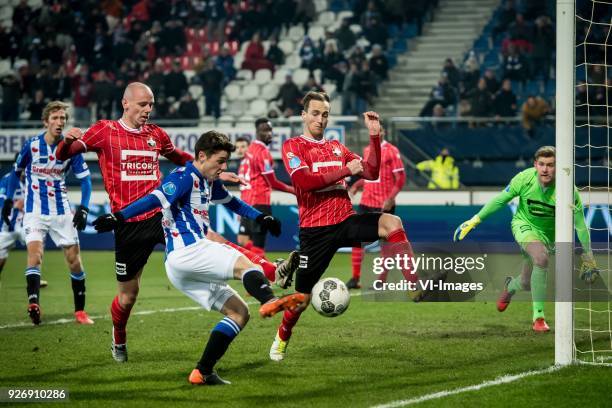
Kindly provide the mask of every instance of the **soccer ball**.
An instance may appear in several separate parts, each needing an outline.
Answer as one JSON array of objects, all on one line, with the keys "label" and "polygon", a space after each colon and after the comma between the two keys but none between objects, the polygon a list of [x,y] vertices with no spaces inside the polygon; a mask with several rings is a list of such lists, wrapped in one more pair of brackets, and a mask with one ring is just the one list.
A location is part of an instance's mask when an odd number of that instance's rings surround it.
[{"label": "soccer ball", "polygon": [[314,309],[320,314],[326,317],[335,317],[345,312],[349,305],[350,301],[350,294],[345,284],[340,280],[336,278],[325,278],[316,283],[312,290],[311,302]]}]

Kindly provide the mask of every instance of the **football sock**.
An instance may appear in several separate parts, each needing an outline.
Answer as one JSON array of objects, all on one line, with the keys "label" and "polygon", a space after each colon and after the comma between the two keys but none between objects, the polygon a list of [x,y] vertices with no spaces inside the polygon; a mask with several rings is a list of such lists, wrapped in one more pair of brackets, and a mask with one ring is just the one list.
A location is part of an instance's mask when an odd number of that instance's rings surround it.
[{"label": "football sock", "polygon": [[207,375],[211,374],[216,363],[225,353],[233,340],[240,333],[241,328],[238,324],[228,317],[225,317],[213,328],[202,356],[196,367],[202,375]]},{"label": "football sock", "polygon": [[533,316],[533,320],[540,318],[544,318],[544,305],[546,297],[547,283],[546,281],[547,277],[547,269],[534,264],[531,276],[531,290],[532,296]]},{"label": "football sock", "polygon": [[521,277],[520,275],[518,276],[513,278],[510,282],[507,287],[508,291],[509,292],[513,295],[523,289],[521,282]]},{"label": "football sock", "polygon": [[126,344],[126,328],[127,322],[129,318],[132,306],[125,308],[120,305],[119,300],[117,295],[113,300],[111,307],[111,313],[114,329],[114,340],[115,344]]},{"label": "football sock", "polygon": [[253,245],[250,251],[264,259],[267,259],[265,254],[265,250],[263,248]]},{"label": "football sock", "polygon": [[25,274],[27,283],[27,289],[28,301],[31,305],[31,303],[39,304],[40,281],[41,277],[40,270],[38,267],[30,267],[25,270]]},{"label": "football sock", "polygon": [[352,278],[358,281],[360,278],[361,266],[363,258],[363,249],[360,245],[359,247],[353,247],[352,250]]},{"label": "football sock", "polygon": [[[388,241],[381,246],[381,253],[385,258],[394,257],[399,254],[403,257],[405,254],[409,259],[408,268],[402,269],[402,274],[407,281],[412,282],[417,282],[418,278],[417,273],[410,273],[413,269],[412,264],[414,257],[413,251],[410,243],[407,238],[405,231],[402,229],[398,229],[388,234],[386,241]],[[386,280],[386,271],[380,275],[380,279]]]},{"label": "football sock", "polygon": [[74,301],[75,311],[79,311],[84,310],[85,304],[85,277],[86,275],[84,271],[77,273],[70,273]]},{"label": "football sock", "polygon": [[301,316],[301,312],[298,312],[290,310],[284,310],[282,322],[278,330],[279,337],[284,341],[288,341],[292,334],[292,330]]},{"label": "football sock", "polygon": [[267,279],[271,282],[275,282],[275,277],[276,265],[273,263],[257,255],[251,251],[232,242],[226,240],[225,244],[237,250],[247,257],[250,261],[258,265],[262,266],[264,273]]},{"label": "football sock", "polygon": [[248,269],[242,276],[243,285],[248,293],[256,299],[262,304],[264,304],[275,297],[268,281],[262,272],[257,269]]}]

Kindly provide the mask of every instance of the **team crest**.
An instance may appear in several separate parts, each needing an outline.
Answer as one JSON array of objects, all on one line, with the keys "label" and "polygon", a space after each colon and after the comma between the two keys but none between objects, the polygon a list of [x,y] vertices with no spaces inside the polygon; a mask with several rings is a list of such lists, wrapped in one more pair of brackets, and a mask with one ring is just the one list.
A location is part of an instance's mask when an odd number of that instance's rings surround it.
[{"label": "team crest", "polygon": [[176,186],[174,183],[170,182],[163,184],[162,187],[163,192],[167,194],[168,195],[172,195],[176,193]]},{"label": "team crest", "polygon": [[336,147],[336,149],[335,147],[333,151],[334,155],[336,155],[338,157],[342,156],[341,155],[341,151],[340,149]]},{"label": "team crest", "polygon": [[148,146],[153,148],[154,147],[156,146],[156,142],[155,141],[151,136],[147,141]]}]

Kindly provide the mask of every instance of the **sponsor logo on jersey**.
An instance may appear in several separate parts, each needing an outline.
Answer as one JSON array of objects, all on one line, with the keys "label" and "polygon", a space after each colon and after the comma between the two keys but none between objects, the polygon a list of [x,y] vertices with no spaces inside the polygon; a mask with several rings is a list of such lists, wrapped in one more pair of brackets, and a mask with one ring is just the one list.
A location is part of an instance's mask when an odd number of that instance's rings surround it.
[{"label": "sponsor logo on jersey", "polygon": [[157,172],[159,167],[157,152],[144,150],[121,150],[121,161],[120,165],[121,169],[121,181],[133,181],[158,180]]},{"label": "sponsor logo on jersey", "polygon": [[176,193],[176,186],[174,183],[170,182],[163,184],[162,187],[163,192],[168,195],[172,195]]}]

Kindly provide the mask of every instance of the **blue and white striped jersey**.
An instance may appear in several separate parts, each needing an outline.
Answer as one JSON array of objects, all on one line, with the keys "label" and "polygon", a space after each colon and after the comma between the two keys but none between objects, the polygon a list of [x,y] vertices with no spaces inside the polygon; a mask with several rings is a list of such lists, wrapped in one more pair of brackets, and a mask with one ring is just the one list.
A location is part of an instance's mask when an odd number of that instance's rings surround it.
[{"label": "blue and white striped jersey", "polygon": [[44,215],[55,215],[70,214],[71,212],[67,196],[67,191],[65,183],[65,175],[70,167],[77,178],[82,179],[89,176],[90,172],[81,153],[65,161],[58,160],[55,155],[57,144],[49,145],[44,140],[45,132],[26,141],[15,163],[15,171],[18,175],[25,170],[24,213],[34,213]]},{"label": "blue and white striped jersey", "polygon": [[[20,229],[23,216],[23,211],[14,207],[13,206],[10,216],[10,223],[8,226],[0,216],[0,232],[12,232]],[[0,209],[4,204],[7,197],[6,194],[11,173],[8,173],[0,179]],[[23,198],[23,184],[19,182],[19,187],[15,191],[13,195],[13,201],[22,200]]]},{"label": "blue and white striped jersey", "polygon": [[219,180],[209,183],[192,164],[188,163],[185,167],[178,168],[165,178],[160,186],[150,194],[158,198],[162,205],[163,220],[162,225],[166,241],[166,254],[176,249],[185,247],[206,238],[210,223],[208,210],[210,202],[222,204],[228,203],[233,197]]}]

